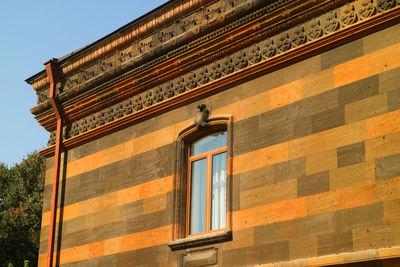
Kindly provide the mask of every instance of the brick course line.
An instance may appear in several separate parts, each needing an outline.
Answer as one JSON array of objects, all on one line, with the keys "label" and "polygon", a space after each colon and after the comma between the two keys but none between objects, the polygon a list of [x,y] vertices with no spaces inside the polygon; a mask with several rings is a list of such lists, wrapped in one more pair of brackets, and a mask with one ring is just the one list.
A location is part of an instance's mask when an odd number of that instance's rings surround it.
[{"label": "brick course line", "polygon": [[400,256],[400,246],[396,246],[392,247],[383,248],[375,249],[371,249],[352,252],[341,253],[333,255],[326,255],[317,257],[313,257],[308,259],[301,259],[289,261],[270,264],[266,264],[254,265],[254,267],[271,267],[294,266],[304,266],[313,267],[330,266],[336,264],[344,264],[365,262],[369,261],[378,260],[383,260],[388,259],[395,258]]},{"label": "brick course line", "polygon": [[[398,110],[361,121],[349,124],[322,132],[293,140],[276,145],[246,153],[233,158],[233,175],[245,172],[297,158],[321,152],[328,149],[332,149],[366,140],[369,141],[376,139],[367,139],[366,126],[371,121],[381,121],[383,116],[390,117],[400,116],[400,110]],[[64,207],[64,220],[68,220],[74,218],[87,214],[103,210],[115,205],[121,205],[160,194],[164,194],[173,190],[173,183],[174,175],[114,192],[91,199],[69,205]],[[118,204],[109,203],[102,208],[98,203],[103,203],[105,199],[115,199],[114,194],[117,194]],[[49,211],[42,214],[42,226],[48,225]],[[397,126],[385,129],[385,134],[390,135],[397,132]],[[93,211],[79,211],[84,206],[89,206],[93,207]],[[150,190],[149,188],[157,188],[157,190]],[[373,160],[376,158],[368,158],[368,160]],[[379,127],[375,129],[382,131]],[[146,196],[144,192],[149,192]],[[348,138],[341,138],[345,136]]]},{"label": "brick course line", "polygon": [[[173,225],[168,226],[118,237],[61,250],[61,264],[69,263],[86,259],[94,258],[156,245],[166,244],[172,240],[172,230]],[[255,226],[285,221],[296,219],[318,214],[314,213],[310,214],[307,210],[307,202],[314,196],[307,196],[278,202],[257,207],[233,212],[233,230],[238,230],[247,229]],[[379,197],[385,193],[380,191],[380,188],[390,185],[398,190],[397,194],[400,196],[400,176],[388,180],[378,181],[372,185],[364,185],[321,193],[320,194],[334,193],[338,200],[337,206],[330,211],[336,211],[368,205],[373,203],[386,200]],[[367,190],[367,197],[364,197],[360,200],[357,192],[362,192]],[[319,213],[325,213],[329,211],[324,210]],[[39,256],[42,257],[47,255],[45,253]],[[372,195],[370,188],[374,189]],[[358,199],[355,201],[351,200]]]},{"label": "brick course line", "polygon": [[[154,229],[147,231],[141,232],[119,237],[87,244],[58,251],[60,260],[59,265],[100,257],[133,250],[165,244],[171,240],[173,225],[163,227]],[[46,262],[47,253],[39,256],[39,267],[43,267]],[[56,266],[56,262],[54,261],[52,266]]]},{"label": "brick course line", "polygon": [[[105,210],[114,207],[149,198],[155,196],[165,194],[173,191],[174,176],[172,175],[149,182],[117,191],[79,202],[63,207],[63,221],[71,220],[71,219]],[[49,211],[42,214],[42,227],[48,225],[50,213]],[[57,210],[57,222],[59,217],[60,207]],[[90,210],[86,209],[90,206]],[[114,201],[110,201],[111,198]]]}]

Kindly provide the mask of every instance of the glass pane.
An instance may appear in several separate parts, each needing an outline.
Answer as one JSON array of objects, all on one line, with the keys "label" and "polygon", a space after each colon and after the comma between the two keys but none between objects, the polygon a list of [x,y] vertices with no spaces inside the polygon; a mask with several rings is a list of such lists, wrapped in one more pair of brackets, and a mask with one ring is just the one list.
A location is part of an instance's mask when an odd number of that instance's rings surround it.
[{"label": "glass pane", "polygon": [[191,145],[191,156],[197,155],[202,153],[216,149],[227,145],[227,132],[218,132],[220,133],[215,133],[207,136],[195,142]]},{"label": "glass pane", "polygon": [[212,159],[212,195],[211,226],[211,230],[221,229],[226,227],[226,175],[227,153],[225,152],[220,154],[214,155]]},{"label": "glass pane", "polygon": [[207,162],[206,158],[192,162],[191,171],[191,195],[190,218],[190,234],[194,234],[201,233],[205,232],[206,198],[206,182]]}]

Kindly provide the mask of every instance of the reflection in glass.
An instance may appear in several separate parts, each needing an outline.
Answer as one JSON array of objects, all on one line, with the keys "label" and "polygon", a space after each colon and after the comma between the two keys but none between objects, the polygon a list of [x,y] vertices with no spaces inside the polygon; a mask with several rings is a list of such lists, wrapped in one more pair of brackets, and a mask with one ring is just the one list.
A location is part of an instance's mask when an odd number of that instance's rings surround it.
[{"label": "reflection in glass", "polygon": [[216,149],[227,145],[227,132],[218,132],[220,133],[215,133],[207,136],[195,142],[191,145],[191,156],[197,155],[202,153]]},{"label": "reflection in glass", "polygon": [[190,219],[190,234],[195,234],[205,232],[205,219],[206,211],[205,213],[206,201],[206,190],[207,162],[205,157],[203,159],[192,162],[191,171],[191,196]]},{"label": "reflection in glass", "polygon": [[226,173],[227,153],[225,152],[220,154],[214,155],[212,159],[212,196],[211,203],[212,201],[211,218],[211,230],[221,229],[226,227]]}]

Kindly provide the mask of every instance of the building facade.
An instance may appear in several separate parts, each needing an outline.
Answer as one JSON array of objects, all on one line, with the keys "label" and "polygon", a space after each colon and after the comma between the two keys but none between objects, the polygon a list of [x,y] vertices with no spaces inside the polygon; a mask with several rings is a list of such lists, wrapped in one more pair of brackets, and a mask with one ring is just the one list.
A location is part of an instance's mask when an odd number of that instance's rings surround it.
[{"label": "building facade", "polygon": [[[99,40],[64,57],[47,62],[45,70],[27,79],[38,95],[38,103],[31,111],[39,123],[50,132],[49,146],[40,152],[48,158],[43,209],[39,266],[235,266],[400,266],[400,0],[172,0]],[[50,254],[53,262],[46,265]]]}]

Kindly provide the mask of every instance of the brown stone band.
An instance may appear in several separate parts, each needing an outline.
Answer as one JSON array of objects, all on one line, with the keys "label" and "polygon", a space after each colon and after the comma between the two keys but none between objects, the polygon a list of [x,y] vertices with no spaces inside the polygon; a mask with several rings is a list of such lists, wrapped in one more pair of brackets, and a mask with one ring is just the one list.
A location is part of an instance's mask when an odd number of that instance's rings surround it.
[{"label": "brown stone band", "polygon": [[[97,172],[99,171],[104,173],[111,172],[116,168],[125,168],[133,162],[151,157],[151,155],[164,155],[165,157],[172,158],[174,157],[174,135],[167,138],[164,143],[158,143],[159,148],[155,147],[147,151],[146,146],[140,146],[141,143],[145,144],[150,143],[145,140],[160,139],[156,136],[166,136],[164,130],[172,130],[168,127],[161,130],[139,138],[140,139],[134,139],[111,148],[100,151],[100,155],[108,155],[108,159],[113,159],[110,161],[99,161],[97,160],[104,158],[97,155],[93,155],[78,159],[69,163],[72,167],[67,169],[66,178],[69,182],[66,190],[72,194],[75,190],[79,190],[80,184],[81,184],[80,180],[84,179],[90,188],[90,183],[97,184],[100,182],[92,179],[97,177]],[[257,154],[264,154],[261,152],[268,148],[268,151],[277,150],[276,156],[281,155],[282,151],[286,151],[289,149],[283,149],[286,144],[275,144],[282,142],[288,142],[292,144],[296,143],[301,145],[301,143],[310,140],[310,137],[303,137],[301,135],[283,136],[279,138],[273,138],[273,144],[270,140],[264,141],[258,141],[257,146],[258,150]],[[355,83],[350,87],[346,88],[339,96],[342,98],[349,92],[354,92],[355,88],[362,90],[364,97],[377,95],[378,90],[377,84],[370,82],[376,79],[367,79]],[[234,149],[234,154],[240,162],[240,158],[250,157],[256,152],[252,152],[247,156],[245,155],[249,152],[248,145],[243,135],[241,138],[241,142],[235,142]],[[314,100],[312,96],[306,100],[299,101],[295,104],[305,103],[304,108],[309,106],[310,101],[313,102],[318,102],[318,99],[330,99],[326,97],[333,97],[329,102],[334,103],[338,97],[335,88],[325,93],[318,96]],[[266,98],[266,93],[262,93],[248,99],[242,100],[236,103],[234,106],[241,107],[250,106],[253,98]],[[297,109],[299,105],[293,105],[281,106],[279,113],[272,113],[279,117],[279,114],[285,114],[292,113],[292,107]],[[242,129],[245,128],[251,128],[252,120],[244,119],[236,122],[235,126]],[[163,175],[172,175],[174,171],[172,166],[165,162],[163,169]],[[121,151],[130,151],[125,148],[130,147],[132,143],[136,143],[139,145],[131,147],[144,148],[141,150],[136,148],[134,154],[129,154],[124,155]],[[140,177],[144,175],[144,169],[140,168],[132,172],[132,177]],[[156,173],[146,172],[147,179],[157,179],[160,174],[157,170]],[[83,166],[90,165],[90,169],[79,170],[73,167],[81,161]],[[343,123],[339,123],[335,120],[334,124],[330,126],[325,123],[325,128],[336,127],[340,126],[345,122],[342,118]],[[272,124],[266,128],[270,135],[272,134],[270,129],[275,128],[281,129],[279,125]],[[294,151],[290,153],[292,158],[298,158],[305,155]],[[261,111],[253,107],[248,111],[254,115]],[[315,133],[318,133],[322,130],[314,123]],[[321,144],[321,141],[326,142],[321,135],[317,135],[320,139],[315,141]],[[50,190],[49,180],[47,180],[45,193]],[[257,136],[264,133],[255,134],[253,130],[253,140],[260,138]],[[143,166],[148,169],[152,169],[159,170],[156,166],[150,166]],[[257,115],[270,116],[270,112],[259,113]],[[370,94],[364,89],[368,87],[373,89]],[[128,184],[126,177],[124,184],[128,186],[134,185],[134,180],[132,184]],[[44,202],[44,210],[48,209],[48,203]],[[68,205],[75,202],[68,202],[73,199],[69,199],[64,205]],[[340,105],[343,112],[345,107],[341,103]],[[229,107],[225,107],[221,108],[226,112]],[[82,194],[81,199],[85,199],[86,195]],[[262,109],[268,109],[268,106],[262,106]],[[348,117],[352,114],[347,109]],[[372,118],[368,120],[374,125]],[[179,128],[180,123],[171,128],[175,127]],[[355,140],[353,143],[363,141],[361,140]],[[113,151],[119,151],[117,156]],[[262,156],[260,156],[260,162],[263,162]],[[246,117],[246,115],[242,113],[242,118]],[[96,163],[93,163],[93,159],[97,159]],[[107,188],[114,188],[114,186],[107,186]],[[352,125],[361,125],[357,122]],[[51,169],[47,171],[51,175]],[[375,120],[377,123],[381,118]],[[357,94],[357,95],[361,95],[361,91]],[[386,116],[390,119],[390,114]],[[391,115],[395,119],[396,115]],[[351,100],[360,100],[360,98]],[[155,165],[160,163],[154,162]],[[232,111],[235,115],[236,111]],[[75,178],[70,181],[73,176]],[[282,126],[287,128],[287,125]],[[289,87],[288,88],[293,89],[293,87]],[[304,139],[305,141],[298,141]],[[93,175],[91,175],[92,171],[93,169]],[[75,182],[76,180],[76,186],[74,186]],[[366,80],[369,83],[365,83]],[[242,108],[241,111],[245,111]],[[356,132],[360,130],[355,130]]]},{"label": "brown stone band", "polygon": [[[59,255],[54,259],[53,266],[57,266],[65,264],[108,255],[145,248],[168,243],[172,237],[172,225],[161,227],[156,229],[113,238],[66,249],[59,251]],[[39,255],[39,262],[43,262],[42,258],[47,257],[46,253]]]},{"label": "brown stone band", "polygon": [[[251,227],[293,220],[307,217],[308,206],[316,201],[312,198],[324,198],[326,194],[336,194],[339,196],[337,206],[331,206],[332,211],[344,211],[359,207],[365,209],[375,207],[374,203],[379,203],[400,197],[398,190],[395,195],[387,195],[385,191],[400,187],[400,177],[396,177],[388,180],[378,182],[374,185],[364,185],[347,188],[340,190],[307,197],[302,197],[261,206],[255,208],[237,211],[232,214],[233,220],[233,230],[239,230]],[[99,257],[103,256],[160,244],[166,244],[172,240],[172,225],[142,232],[134,233],[122,236],[64,249],[60,251],[60,264],[62,264]],[[379,227],[374,227],[370,226],[370,231],[379,231]],[[150,238],[151,242],[147,240],[135,239],[139,237]],[[94,246],[99,248],[96,253],[92,254]],[[346,217],[350,216],[344,212],[342,216]],[[319,211],[325,215],[328,211]],[[360,233],[363,228],[357,229]],[[164,231],[163,237],[159,236]],[[354,201],[349,201],[351,197]],[[359,211],[361,214],[366,212]]]},{"label": "brown stone band", "polygon": [[[317,257],[306,259],[296,260],[288,262],[280,262],[273,264],[266,264],[256,265],[253,267],[277,267],[284,266],[288,264],[292,264],[294,266],[298,266],[319,267],[326,266],[339,265],[351,263],[360,263],[365,262],[369,265],[369,261],[390,259],[400,257],[400,246],[395,246],[391,247],[376,249],[370,249],[361,251],[341,253],[336,254]],[[391,262],[388,262],[389,267]],[[398,264],[398,261],[394,262]]]},{"label": "brown stone band", "polygon": [[[379,181],[374,184],[369,184],[350,187],[311,195],[264,205],[240,210],[233,213],[233,229],[238,230],[256,226],[307,217],[332,212],[360,207],[366,208],[375,203],[385,203],[398,198],[400,193],[400,177],[394,177]],[[366,159],[373,163],[376,157],[387,156],[387,153],[400,153],[395,150],[387,151],[380,148],[382,146],[392,146],[387,142],[392,139],[393,145],[398,147],[399,129],[393,128],[387,128],[388,125],[383,124],[384,132],[379,132],[387,137],[382,141],[381,137],[366,141],[378,147],[369,147],[366,151]],[[337,131],[335,135],[332,131],[326,131],[324,140],[330,136],[354,136],[349,132],[343,131],[343,129],[332,129]],[[377,121],[386,121],[389,117],[398,112],[391,113],[388,117],[382,115],[374,118]],[[323,205],[321,210],[321,205],[314,206],[318,203],[322,201],[331,205]],[[388,189],[393,194],[387,194]],[[320,138],[317,134],[313,138]],[[354,217],[344,214],[345,217]],[[379,154],[379,151],[384,152],[384,154]],[[397,131],[392,134],[389,131]],[[320,149],[330,149],[325,147]],[[373,230],[374,231],[379,231],[379,229]],[[314,150],[314,154],[318,152]],[[335,202],[330,201],[335,199]]]},{"label": "brown stone band", "polygon": [[[325,150],[329,150],[339,148],[351,144],[356,144],[365,140],[365,162],[372,162],[377,159],[387,157],[400,152],[395,144],[399,141],[396,125],[390,122],[398,119],[400,115],[398,110],[393,112],[378,116],[362,121],[357,122],[302,138],[292,140],[279,145],[257,150],[253,152],[234,157],[234,170],[235,174],[247,175],[246,173],[271,165],[290,160],[297,160],[304,156],[309,156],[308,161],[309,166],[303,171],[304,175],[312,175],[325,170],[311,168],[313,159],[310,155],[317,154]],[[85,207],[104,197],[100,195],[97,197],[86,200],[81,200],[77,199],[71,202],[67,202],[63,208],[64,214],[64,219],[71,218],[79,216],[79,206]],[[156,189],[163,184],[166,178],[157,181],[151,181],[142,185],[140,184],[118,190],[111,188],[108,194],[115,196],[115,193],[120,198],[124,196],[126,192],[148,189],[153,184]],[[80,184],[81,178],[88,181],[89,177],[81,177],[77,176],[69,182],[68,187],[74,188],[70,183],[76,180]],[[392,145],[391,154],[381,153],[383,147]],[[277,149],[282,151],[276,154],[276,157],[265,159],[266,156],[274,154]],[[252,164],[240,164],[241,161],[245,162],[252,158]],[[348,140],[341,140],[343,135],[348,136]],[[292,154],[287,151],[289,147],[294,149]],[[378,132],[372,132],[372,128],[377,127]],[[386,136],[385,142],[381,141],[381,136]],[[167,193],[170,189],[171,183],[170,186],[165,186]],[[320,146],[314,146],[312,142],[317,142]],[[48,202],[45,206],[45,210],[49,209]],[[299,151],[295,150],[296,147],[303,148]],[[368,139],[368,132],[372,138]],[[148,174],[146,178],[151,178]],[[317,157],[314,161],[318,161]],[[168,178],[169,183],[171,178]]]},{"label": "brown stone band", "polygon": [[[127,201],[119,205],[111,203],[101,211],[90,213],[68,220],[63,219],[63,223],[59,224],[60,230],[59,238],[63,241],[55,250],[60,250],[112,238],[145,231],[169,225],[173,223],[174,219],[170,211],[173,209],[173,195],[176,193],[172,191],[164,194],[155,195],[150,197],[135,201]],[[46,253],[46,237],[40,240],[42,244],[39,253]],[[41,233],[43,238],[48,230],[48,225],[42,228],[43,233]],[[92,207],[85,207],[90,211]],[[93,206],[94,211],[98,206]],[[96,229],[96,234],[94,234],[93,229]],[[116,198],[112,198],[111,202]]]},{"label": "brown stone band", "polygon": [[[398,178],[384,177],[380,177],[378,170],[376,179],[387,179],[383,181],[378,181],[375,185],[369,184],[351,187],[325,192],[310,192],[314,194],[303,197],[297,197],[299,192],[296,186],[295,194],[290,194],[290,188],[293,181],[296,185],[296,180],[290,180],[270,186],[270,190],[277,186],[286,188],[286,193],[281,201],[261,206],[257,206],[257,202],[254,202],[252,206],[247,205],[241,202],[241,209],[233,213],[233,225],[234,229],[240,229],[252,226],[273,223],[279,221],[297,218],[297,216],[303,217],[373,204],[374,202],[382,202],[397,198],[398,194],[387,195],[388,186],[391,188],[398,188]],[[172,184],[171,178],[165,178],[168,180],[163,179],[134,187],[111,193],[113,197],[105,195],[104,199],[116,199],[115,201],[108,203],[107,208],[127,204],[141,197],[146,197],[145,192],[155,191],[151,194],[158,194],[157,188],[161,190],[171,188]],[[400,152],[394,148],[390,151],[382,150],[382,146],[387,146],[398,147],[399,134],[398,133],[399,129],[393,128],[387,128],[388,125],[380,125],[387,129],[383,133],[386,137],[382,144],[381,137],[366,140],[366,153],[365,157],[368,165],[374,162],[385,160],[392,155]],[[360,139],[368,138],[362,132],[366,132],[365,128],[361,133],[358,128],[353,134],[351,131],[356,125],[361,123],[365,125],[365,121],[326,131],[322,134],[314,135],[314,138],[321,138],[327,140],[328,144],[334,146],[339,144],[337,142],[343,142],[339,145],[346,145],[348,141],[342,141],[339,137],[344,136],[355,136],[353,142]],[[79,210],[86,211],[88,207],[100,200],[103,196],[97,199],[92,199],[68,206],[64,207],[63,212],[64,220],[71,219],[79,217]],[[400,116],[398,111],[372,118],[377,121],[389,121],[388,118],[394,115]],[[313,205],[323,200],[329,202],[330,199],[335,201],[326,206]],[[144,193],[134,195],[129,197],[130,193],[147,189]],[[256,157],[270,154],[262,149]],[[319,152],[314,149],[308,157],[311,161],[314,154]],[[320,171],[307,168],[307,173],[311,174],[316,171]],[[374,176],[375,172],[367,174],[367,177]],[[325,146],[319,149],[326,150],[331,149]],[[281,213],[290,209],[292,212],[281,214]],[[336,142],[331,138],[334,136],[338,137]],[[279,200],[276,196],[271,202]],[[163,180],[170,185],[168,186],[164,185]],[[256,161],[254,168],[259,168]],[[254,195],[254,189],[253,192],[249,191],[250,195]],[[293,198],[288,200],[284,200],[285,197]],[[309,147],[305,146],[303,149],[308,150]],[[334,177],[333,170],[330,176]],[[242,197],[246,198],[245,191]],[[262,203],[268,202],[268,200],[263,200]],[[379,154],[379,150],[385,152]],[[299,177],[298,183],[302,182]],[[269,215],[263,218],[264,214]],[[264,186],[263,190],[268,189]],[[128,197],[124,197],[127,193]],[[154,196],[150,194],[148,197]]]},{"label": "brown stone band", "polygon": [[[359,251],[334,254],[297,260],[279,262],[274,264],[264,264],[254,265],[254,267],[267,267],[296,266],[308,266],[313,267],[330,266],[340,264],[345,264],[361,262],[365,262],[370,265],[370,261],[383,261],[383,265],[387,263],[390,266],[394,266],[393,264],[400,262],[394,258],[400,257],[400,247],[396,246],[392,247],[389,247],[377,249],[371,249]],[[136,254],[128,252],[113,254],[112,256],[105,256],[94,259],[90,259],[91,262],[95,261],[98,265],[98,266],[107,265],[110,261],[120,259],[120,258],[124,259],[123,263],[128,264],[145,264],[149,258],[144,256],[136,260]],[[157,246],[140,250],[147,255],[153,253],[157,253],[164,250],[163,246]],[[160,258],[162,263],[176,265],[180,261],[176,258],[170,258],[166,256]],[[84,266],[88,262],[85,260],[82,261],[63,265],[66,267],[71,267]]]},{"label": "brown stone band", "polygon": [[[256,190],[269,189],[276,187],[285,187],[285,193],[280,196],[269,196],[270,199],[250,199],[244,194],[239,197],[246,201],[241,209],[233,212],[233,229],[236,230],[280,222],[293,219],[313,216],[345,210],[372,205],[378,203],[382,204],[384,209],[375,210],[373,213],[379,214],[388,219],[394,210],[387,204],[398,197],[398,192],[391,196],[385,194],[385,190],[395,189],[400,185],[399,177],[392,177],[385,180],[380,180],[373,184],[360,185],[342,188],[310,195],[298,197],[297,179],[293,179],[283,182],[257,188]],[[63,210],[63,229],[67,229],[62,238],[64,242],[61,249],[101,240],[112,237],[159,227],[172,223],[173,217],[167,212],[172,209],[172,190],[168,192],[159,192],[149,195],[145,198],[131,198],[111,197],[110,203],[103,201],[107,206],[100,207],[96,205],[90,206],[89,203],[93,203],[101,198],[75,204],[67,207]],[[92,235],[91,226],[103,233],[101,237]],[[151,206],[151,201],[161,203],[161,199],[165,205],[156,208]],[[93,220],[98,219],[85,229],[84,220]],[[126,213],[127,222],[122,223],[121,221],[121,213]],[[42,227],[43,235],[49,230],[44,224]],[[47,251],[44,242],[40,253]],[[293,183],[296,193],[290,194]],[[84,214],[78,214],[84,210],[90,210]],[[133,190],[129,189],[120,191],[124,192]],[[137,214],[140,209],[143,214]],[[156,220],[157,216],[163,220]],[[252,201],[251,205],[244,206]],[[258,205],[262,202],[268,204]],[[76,232],[70,230],[76,228]],[[298,183],[302,182],[298,178]],[[388,189],[387,184],[391,184]],[[321,207],[321,203],[326,204]],[[114,193],[119,195],[120,192]]]},{"label": "brown stone band", "polygon": [[[126,204],[169,193],[173,191],[174,176],[167,176],[154,181],[148,182],[107,193],[88,199],[65,205],[62,209],[63,215],[63,220],[66,221],[82,216],[103,211],[112,207]],[[42,227],[48,225],[50,215],[48,209],[42,213]],[[104,205],[100,205],[97,203],[107,203]],[[58,213],[60,213],[60,209],[58,209]]]}]

